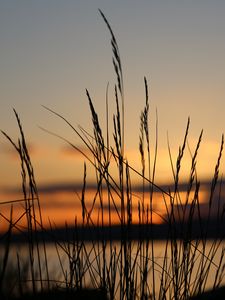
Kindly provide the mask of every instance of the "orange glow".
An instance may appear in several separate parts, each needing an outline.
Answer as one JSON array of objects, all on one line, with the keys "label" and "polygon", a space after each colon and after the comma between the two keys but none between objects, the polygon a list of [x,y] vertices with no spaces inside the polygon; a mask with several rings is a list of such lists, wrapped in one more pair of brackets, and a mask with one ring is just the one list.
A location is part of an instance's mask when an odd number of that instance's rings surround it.
[{"label": "orange glow", "polygon": [[[73,192],[58,192],[44,193],[40,194],[41,214],[44,228],[49,228],[51,223],[52,228],[65,226],[66,222],[68,226],[73,226],[76,222],[78,225],[83,223],[82,213],[81,196],[81,190],[79,193]],[[117,224],[121,222],[121,201],[119,196],[114,191],[110,196],[106,190],[102,190],[101,194],[97,193],[95,189],[87,189],[85,193],[85,204],[86,212],[84,221],[94,225],[100,225]],[[132,194],[131,201],[131,219],[134,224],[149,222],[151,221],[150,206],[151,199],[149,193],[147,192],[143,195],[141,192],[137,191]],[[13,208],[13,224],[15,221],[17,230],[24,230],[27,226],[27,220],[25,212],[25,203],[21,201],[17,203],[0,205],[0,217],[1,231],[5,231],[9,227],[10,211],[11,204]],[[152,216],[152,222],[158,224],[163,223],[167,214],[167,207],[169,210],[170,204],[169,196],[162,195],[162,193],[154,192],[152,199],[152,205],[153,209]],[[175,198],[175,204],[183,203],[184,204],[186,200],[186,192],[181,191],[179,194],[179,199]],[[203,189],[199,194],[199,204],[204,203],[207,196],[207,191]],[[125,195],[124,203],[124,223],[128,221],[127,199]],[[34,200],[35,206],[35,214],[39,225],[40,222],[40,218],[36,199]],[[16,194],[10,195],[15,199],[22,199],[21,195]],[[189,204],[193,198],[193,192],[191,192],[189,198]],[[0,199],[6,199],[7,195],[2,194]],[[90,218],[88,220],[88,214]]]}]

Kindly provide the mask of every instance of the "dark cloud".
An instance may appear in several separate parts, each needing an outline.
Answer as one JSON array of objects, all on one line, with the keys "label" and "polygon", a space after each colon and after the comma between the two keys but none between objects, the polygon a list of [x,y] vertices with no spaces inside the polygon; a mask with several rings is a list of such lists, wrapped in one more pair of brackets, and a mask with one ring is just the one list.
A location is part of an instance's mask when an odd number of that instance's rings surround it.
[{"label": "dark cloud", "polygon": [[[83,183],[62,182],[61,182],[60,183],[56,183],[42,184],[38,185],[38,191],[41,195],[41,193],[46,194],[53,194],[61,192],[77,192],[81,191],[83,187]],[[21,187],[20,186],[18,187],[6,188],[5,187],[4,192],[9,193],[16,193],[21,191]],[[86,185],[86,189],[88,190],[92,190],[97,188],[97,184],[93,183],[89,183]]]},{"label": "dark cloud", "polygon": [[[51,194],[61,192],[77,192],[82,190],[83,186],[83,182],[56,182],[52,183],[44,184],[39,184],[38,187],[38,192],[41,193]],[[154,187],[154,192],[156,192],[165,191],[167,194],[169,191],[172,193],[174,189],[174,185],[169,183],[168,184],[160,185],[159,184],[160,190],[156,187]],[[131,189],[133,193],[137,192],[138,193],[143,191],[143,187],[142,184],[137,185],[133,184],[132,189]],[[89,182],[87,183],[86,184],[86,190],[96,190],[97,188],[97,183],[93,182]],[[21,187],[15,187],[13,188],[8,188],[4,189],[4,192],[13,193],[21,191]],[[205,181],[201,183],[201,188],[199,189],[204,189],[209,190],[211,186],[211,182],[209,181]],[[187,191],[188,184],[186,183],[181,183],[183,184],[179,184],[179,189],[178,187],[179,192],[183,192]],[[147,193],[151,187],[146,182],[144,190]],[[103,184],[103,189],[108,187],[106,187],[107,186]]]}]

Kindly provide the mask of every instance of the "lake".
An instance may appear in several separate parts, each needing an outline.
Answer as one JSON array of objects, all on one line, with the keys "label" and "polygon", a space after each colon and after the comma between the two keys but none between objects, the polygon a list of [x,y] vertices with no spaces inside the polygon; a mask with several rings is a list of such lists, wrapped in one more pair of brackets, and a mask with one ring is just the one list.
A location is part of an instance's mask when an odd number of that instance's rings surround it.
[{"label": "lake", "polygon": [[[106,281],[114,284],[114,297],[119,299],[120,289],[127,285],[123,282],[126,278],[130,278],[130,282],[134,281],[137,294],[140,292],[144,267],[147,260],[147,270],[148,275],[146,289],[149,294],[153,291],[153,281],[156,295],[160,294],[160,286],[163,280],[163,287],[167,286],[167,293],[172,293],[176,277],[181,290],[186,279],[188,282],[188,286],[190,291],[195,289],[198,281],[202,279],[206,289],[212,288],[219,265],[223,268],[225,261],[223,257],[224,241],[219,244],[215,244],[213,240],[208,240],[204,248],[203,242],[192,241],[189,248],[184,245],[182,241],[171,247],[165,240],[154,241],[153,248],[151,243],[148,245],[146,241],[138,242],[130,242],[121,248],[120,242],[108,242],[105,244],[99,241],[91,242],[82,242],[78,244],[70,244],[62,242],[57,244],[51,243],[46,243],[46,250],[48,269],[50,282],[59,286],[65,286],[65,282],[74,286],[82,283],[82,286],[96,288],[101,284],[104,276]],[[18,281],[18,277],[22,278],[23,284],[26,289],[31,288],[31,274],[29,248],[27,244],[18,244],[11,244],[9,255],[6,276],[8,280],[5,288],[14,289]],[[45,279],[47,279],[44,256],[43,245],[39,245],[40,266],[38,264],[38,254],[36,248],[32,250],[34,254],[34,275],[37,282],[40,279],[39,266],[41,269],[42,282],[46,285]],[[2,244],[0,248],[1,258],[4,252]],[[225,279],[221,276],[221,285],[225,285]],[[152,264],[152,249],[154,254],[154,264]],[[20,272],[18,272],[18,262],[20,267]],[[152,271],[154,267],[154,276]],[[36,285],[40,288],[40,284]]]}]

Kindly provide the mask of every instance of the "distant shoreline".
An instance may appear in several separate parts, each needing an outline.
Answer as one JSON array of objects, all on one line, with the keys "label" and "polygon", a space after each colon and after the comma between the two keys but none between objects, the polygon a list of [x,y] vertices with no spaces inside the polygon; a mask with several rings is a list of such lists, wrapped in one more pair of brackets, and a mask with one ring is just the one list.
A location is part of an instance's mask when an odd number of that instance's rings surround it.
[{"label": "distant shoreline", "polygon": [[[105,227],[90,226],[64,227],[44,230],[43,232],[37,232],[36,237],[39,241],[45,240],[47,242],[60,242],[71,241],[98,241],[105,240],[103,241],[140,240],[163,240],[176,238],[179,239],[187,239],[191,240],[204,238],[209,239],[225,239],[225,221],[219,224],[217,220],[210,220],[207,225],[207,220],[202,220],[201,225],[198,221],[192,222],[191,226],[187,223],[174,223],[172,233],[169,224],[155,224],[151,225],[141,224],[143,225],[136,224],[128,225],[121,227],[121,225],[103,226]],[[22,243],[28,241],[28,232],[23,232],[18,234],[12,234],[11,238],[11,242],[16,243]],[[4,240],[4,235],[0,234],[0,245]],[[206,232],[206,227],[207,229],[207,235]]]}]

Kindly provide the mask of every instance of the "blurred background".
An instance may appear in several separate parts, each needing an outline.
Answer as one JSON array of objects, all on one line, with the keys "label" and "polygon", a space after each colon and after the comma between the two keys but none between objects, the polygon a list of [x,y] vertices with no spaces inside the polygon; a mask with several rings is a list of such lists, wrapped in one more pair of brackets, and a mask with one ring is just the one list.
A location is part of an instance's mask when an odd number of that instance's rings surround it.
[{"label": "blurred background", "polygon": [[[18,137],[18,129],[13,111],[14,107],[21,118],[35,172],[37,183],[50,208],[48,214],[57,207],[60,216],[61,205],[56,205],[57,199],[62,199],[62,193],[68,193],[63,204],[68,203],[67,217],[71,211],[71,206],[77,207],[77,196],[73,191],[79,191],[82,183],[84,158],[64,142],[39,128],[43,127],[66,138],[79,147],[83,147],[81,141],[65,123],[42,107],[43,104],[61,114],[76,127],[80,125],[92,134],[91,116],[85,90],[89,90],[104,133],[106,132],[106,107],[105,103],[106,87],[109,82],[110,132],[113,127],[112,117],[115,111],[114,87],[116,79],[112,63],[112,54],[108,29],[98,11],[99,7],[103,11],[112,27],[118,42],[123,66],[125,99],[125,153],[131,165],[141,172],[141,162],[138,147],[139,141],[140,115],[145,103],[144,75],[148,81],[150,100],[150,136],[153,153],[156,135],[156,110],[158,115],[158,151],[156,183],[169,185],[173,179],[168,151],[167,138],[168,134],[172,157],[175,164],[179,147],[182,143],[189,115],[191,120],[188,142],[190,149],[185,155],[182,166],[182,171],[184,182],[190,170],[191,155],[194,151],[201,129],[204,130],[197,166],[199,177],[206,181],[212,176],[217,159],[222,135],[224,131],[225,91],[225,17],[225,2],[218,0],[212,2],[207,0],[191,1],[138,1],[130,0],[118,1],[89,0],[63,1],[58,0],[6,1],[0,0],[0,128],[16,141]],[[1,134],[0,139],[0,202],[17,198],[21,181],[19,160],[9,142]],[[93,181],[93,171],[87,167],[88,180]],[[220,170],[224,171],[224,159]],[[54,216],[57,221],[56,210]]]}]

